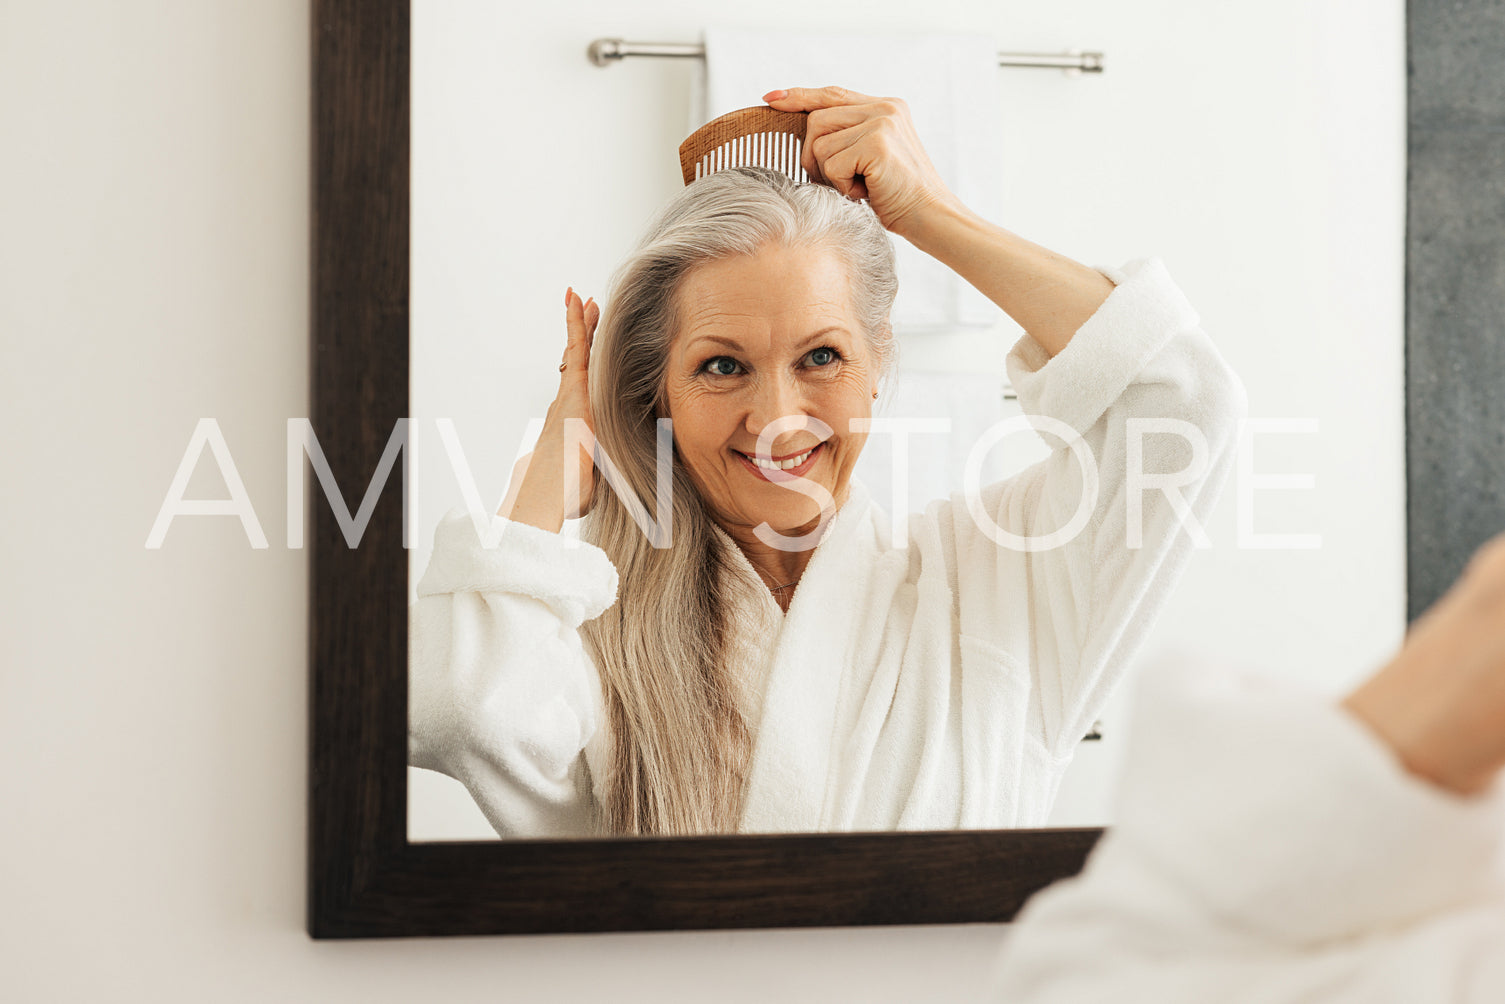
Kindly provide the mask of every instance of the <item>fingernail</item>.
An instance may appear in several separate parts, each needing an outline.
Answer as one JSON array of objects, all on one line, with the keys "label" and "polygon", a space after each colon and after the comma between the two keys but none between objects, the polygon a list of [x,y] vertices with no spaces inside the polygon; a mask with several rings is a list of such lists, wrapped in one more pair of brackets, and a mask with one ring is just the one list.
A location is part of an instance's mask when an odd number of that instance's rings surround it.
[{"label": "fingernail", "polygon": [[571,297],[573,292],[572,287],[567,287],[567,290],[565,298],[565,304],[567,308],[570,304]]},{"label": "fingernail", "polygon": [[763,100],[766,102],[781,100],[787,96],[787,90],[772,90],[763,96]]}]

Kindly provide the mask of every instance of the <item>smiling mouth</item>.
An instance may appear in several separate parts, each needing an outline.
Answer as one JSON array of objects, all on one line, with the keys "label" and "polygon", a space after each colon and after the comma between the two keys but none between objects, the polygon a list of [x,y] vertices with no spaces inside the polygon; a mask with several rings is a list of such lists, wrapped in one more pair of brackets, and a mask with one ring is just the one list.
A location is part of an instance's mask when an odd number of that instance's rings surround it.
[{"label": "smiling mouth", "polygon": [[803,473],[819,455],[825,444],[821,443],[802,453],[787,455],[782,458],[763,459],[734,450],[745,463],[761,474],[787,474],[797,476]]}]

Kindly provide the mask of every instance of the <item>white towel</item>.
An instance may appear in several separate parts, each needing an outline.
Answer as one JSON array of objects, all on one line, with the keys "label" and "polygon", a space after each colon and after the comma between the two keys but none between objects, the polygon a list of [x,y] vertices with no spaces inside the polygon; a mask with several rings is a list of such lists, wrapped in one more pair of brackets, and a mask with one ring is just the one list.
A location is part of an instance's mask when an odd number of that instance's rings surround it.
[{"label": "white towel", "polygon": [[[1001,219],[1001,126],[996,43],[987,36],[948,34],[898,36],[813,34],[706,29],[704,75],[691,102],[691,130],[729,111],[762,104],[762,95],[773,89],[837,84],[860,93],[903,98],[909,106],[918,135],[944,182],[965,205],[987,220]],[[892,319],[898,334],[993,326],[999,318],[998,308],[952,271],[902,240],[896,240],[899,291]]]},{"label": "white towel", "polygon": [[[997,423],[1020,412],[1015,402],[1003,400],[1004,384],[999,376],[993,374],[904,372],[899,375],[888,401],[873,415],[877,419],[944,421],[949,431],[927,431],[917,426],[904,437],[907,456],[903,490],[894,492],[896,451],[901,435],[878,427],[871,433],[853,473],[866,486],[875,503],[890,515],[923,512],[930,501],[962,491],[966,461],[985,433]],[[1034,445],[1038,437],[1029,434],[1011,437],[984,453],[979,487],[995,483],[1017,470],[1010,447],[1019,447],[1021,438]]]}]

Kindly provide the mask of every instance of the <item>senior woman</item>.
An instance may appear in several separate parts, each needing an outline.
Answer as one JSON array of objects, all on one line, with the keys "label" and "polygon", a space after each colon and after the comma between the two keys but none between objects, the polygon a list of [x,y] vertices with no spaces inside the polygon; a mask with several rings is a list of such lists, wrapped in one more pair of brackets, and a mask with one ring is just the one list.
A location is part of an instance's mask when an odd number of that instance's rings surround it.
[{"label": "senior woman", "polygon": [[[544,431],[498,515],[507,521],[498,547],[485,549],[463,515],[441,522],[413,618],[409,760],[462,780],[500,834],[520,837],[1032,826],[1045,822],[1062,774],[1191,551],[1186,515],[1204,521],[1230,465],[1243,391],[1157,260],[1102,272],[1074,263],[976,217],[938,180],[901,102],[830,88],[770,92],[774,108],[808,112],[804,185],[756,168],[723,171],[695,181],[667,207],[615,277],[607,311],[567,293],[568,342]],[[952,267],[1024,327],[1006,362],[1023,406],[1066,435],[1048,458],[970,501],[960,494],[911,515],[902,548],[852,472],[894,350],[889,315],[897,284],[888,230]],[[660,429],[672,429],[672,495],[656,510]],[[609,465],[603,486],[578,432],[588,427]],[[583,514],[580,543],[560,536],[565,518]]]}]

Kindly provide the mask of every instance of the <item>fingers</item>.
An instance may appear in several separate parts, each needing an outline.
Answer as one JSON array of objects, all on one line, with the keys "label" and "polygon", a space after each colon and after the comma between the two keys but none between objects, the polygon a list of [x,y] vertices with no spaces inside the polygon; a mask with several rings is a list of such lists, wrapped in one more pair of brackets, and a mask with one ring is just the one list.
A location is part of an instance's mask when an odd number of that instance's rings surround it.
[{"label": "fingers", "polygon": [[590,350],[593,344],[594,335],[600,319],[600,306],[592,299],[585,304],[584,319],[586,327],[586,353],[588,362]]},{"label": "fingers", "polygon": [[832,118],[817,118],[815,114],[809,116],[801,152],[801,166],[812,180],[842,190],[841,186],[836,185],[827,161],[832,152],[848,147],[862,138],[873,120],[865,111],[867,106],[854,106],[842,109]]},{"label": "fingers", "polygon": [[849,198],[860,200],[868,197],[864,179],[865,169],[879,154],[879,149],[872,142],[885,128],[883,119],[867,119],[854,126],[818,136],[814,142],[807,143],[806,150],[819,165],[824,181]]},{"label": "fingers", "polygon": [[861,103],[839,106],[812,112],[807,115],[807,138],[813,128],[818,135],[842,130],[881,118],[898,118],[907,114],[907,107],[900,99],[882,98],[871,98]]},{"label": "fingers", "polygon": [[836,86],[828,86],[819,88],[792,88],[767,92],[762,99],[771,106],[782,111],[810,111],[842,105],[871,102],[875,100],[870,96]]},{"label": "fingers", "polygon": [[824,162],[824,169],[829,178],[831,186],[844,197],[856,201],[868,199],[866,180],[862,171],[862,161],[856,151],[848,149],[828,158]]},{"label": "fingers", "polygon": [[582,379],[587,375],[590,350],[595,329],[600,318],[600,309],[593,299],[583,302],[571,287],[566,294],[567,343],[561,365],[561,379],[577,378]]},{"label": "fingers", "polygon": [[[813,181],[835,187],[825,167],[825,156],[833,138],[839,141],[842,135],[861,125],[870,116],[866,106],[844,106],[827,112],[813,113],[807,117],[806,130],[801,149],[801,165],[805,172]],[[849,143],[852,137],[846,137]]]},{"label": "fingers", "polygon": [[827,133],[850,127],[867,118],[870,113],[854,106],[869,104],[877,100],[869,96],[834,85],[820,88],[793,88],[770,91],[762,97],[771,107],[781,111],[818,112],[807,119],[805,136],[801,151],[801,166],[806,175],[816,183],[832,185],[812,150],[814,141]]},{"label": "fingers", "polygon": [[[850,191],[849,186],[836,183],[853,175],[835,176],[827,160],[833,153],[847,148],[880,131],[906,125],[908,121],[907,105],[898,98],[876,98],[837,88],[824,88],[819,93],[836,91],[849,97],[852,101],[811,111],[807,116],[806,130],[801,152],[801,167],[813,181],[833,187],[852,198],[867,198],[867,193],[858,180],[858,191]],[[797,94],[798,90],[787,93]]]}]

